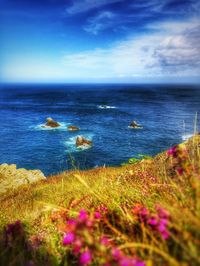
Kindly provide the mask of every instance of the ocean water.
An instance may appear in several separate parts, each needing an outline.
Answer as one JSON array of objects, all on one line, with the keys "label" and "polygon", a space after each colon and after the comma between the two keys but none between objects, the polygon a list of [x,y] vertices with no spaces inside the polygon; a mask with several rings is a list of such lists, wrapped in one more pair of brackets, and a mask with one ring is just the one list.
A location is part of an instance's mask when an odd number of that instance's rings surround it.
[{"label": "ocean water", "polygon": [[[86,169],[104,165],[109,166],[118,165],[139,154],[154,155],[186,139],[193,134],[195,114],[200,112],[200,86],[142,85],[21,85],[1,85],[0,90],[0,163],[13,163],[28,169],[40,169],[47,175],[53,174],[76,167],[82,169]],[[93,141],[93,145],[90,149],[80,150],[75,147],[75,140],[77,135],[82,135]],[[41,127],[47,117],[51,117],[62,124],[59,129],[45,129]],[[128,126],[133,119],[144,127],[140,129],[130,129]],[[78,132],[67,132],[67,125],[75,125],[82,129]],[[100,106],[105,104],[107,108]]]}]

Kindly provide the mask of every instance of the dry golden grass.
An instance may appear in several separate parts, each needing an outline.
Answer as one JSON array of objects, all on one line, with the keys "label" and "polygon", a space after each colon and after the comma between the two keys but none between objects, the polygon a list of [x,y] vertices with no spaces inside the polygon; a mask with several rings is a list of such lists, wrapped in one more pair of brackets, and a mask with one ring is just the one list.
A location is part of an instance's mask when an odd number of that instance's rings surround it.
[{"label": "dry golden grass", "polygon": [[[136,249],[138,254],[145,260],[147,265],[189,265],[200,265],[200,174],[199,170],[200,164],[200,136],[197,135],[191,139],[184,145],[180,146],[183,163],[181,166],[184,171],[180,174],[176,173],[180,163],[176,158],[170,158],[165,152],[152,159],[143,160],[137,164],[114,168],[99,168],[86,171],[77,171],[65,172],[48,178],[48,180],[39,182],[30,186],[26,185],[16,190],[1,196],[0,201],[1,206],[0,211],[0,226],[2,231],[5,225],[20,220],[25,226],[28,237],[32,235],[42,235],[45,242],[45,246],[51,255],[57,258],[61,256],[61,252],[57,245],[58,240],[54,235],[58,235],[56,230],[52,223],[51,218],[52,213],[61,212],[67,209],[72,216],[75,216],[82,207],[89,211],[102,204],[106,205],[110,212],[116,212],[118,216],[118,220],[113,218],[109,222],[109,226],[114,238],[121,237],[121,249]],[[142,233],[139,235],[130,235],[130,231],[123,225],[132,219],[131,208],[138,203],[145,206],[150,210],[154,211],[155,205],[159,204],[171,214],[171,227],[172,229],[169,242],[158,239],[146,228],[142,227]],[[59,258],[49,265],[61,265]],[[99,265],[97,261],[95,265]]]}]

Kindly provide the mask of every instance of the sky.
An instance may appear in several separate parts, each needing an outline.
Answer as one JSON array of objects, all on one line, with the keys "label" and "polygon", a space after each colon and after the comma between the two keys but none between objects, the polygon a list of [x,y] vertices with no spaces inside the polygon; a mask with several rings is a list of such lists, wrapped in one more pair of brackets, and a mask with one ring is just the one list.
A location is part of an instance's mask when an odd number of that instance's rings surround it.
[{"label": "sky", "polygon": [[77,83],[86,82],[103,83],[107,82],[122,83],[200,83],[200,0],[65,0],[0,0],[0,82],[39,82],[54,83],[73,82]]}]

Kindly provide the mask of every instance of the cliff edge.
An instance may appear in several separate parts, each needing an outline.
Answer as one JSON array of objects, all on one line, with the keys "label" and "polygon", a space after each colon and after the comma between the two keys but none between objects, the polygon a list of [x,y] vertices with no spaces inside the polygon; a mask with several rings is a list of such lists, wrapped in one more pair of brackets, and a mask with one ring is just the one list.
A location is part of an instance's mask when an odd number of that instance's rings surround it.
[{"label": "cliff edge", "polygon": [[14,164],[9,165],[5,163],[0,165],[0,194],[3,193],[4,193],[11,189],[11,190],[16,188],[22,185],[29,184],[42,180],[46,179],[46,178],[43,173],[39,170],[27,170],[23,168],[21,168],[17,169],[17,166]]}]

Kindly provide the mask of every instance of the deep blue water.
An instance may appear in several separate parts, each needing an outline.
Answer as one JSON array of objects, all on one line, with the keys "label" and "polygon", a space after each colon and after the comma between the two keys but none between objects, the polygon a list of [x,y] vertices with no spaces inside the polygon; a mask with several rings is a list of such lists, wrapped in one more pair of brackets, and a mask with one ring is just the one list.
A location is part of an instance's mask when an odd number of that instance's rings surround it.
[{"label": "deep blue water", "polygon": [[[119,165],[129,158],[140,154],[153,155],[168,148],[172,145],[181,142],[184,138],[193,133],[195,113],[200,111],[200,86],[182,86],[136,85],[132,86],[124,85],[39,85],[35,86],[25,85],[21,86],[7,85],[0,87],[0,163],[14,163],[21,167],[29,169],[40,169],[46,174],[57,173],[72,168],[72,161],[81,169],[90,168],[103,165]],[[93,140],[94,144],[92,148],[80,151],[74,145],[76,135],[82,135]],[[45,130],[40,127],[47,117],[51,117],[62,123],[61,129]],[[130,129],[128,126],[132,119],[143,125],[143,129]],[[76,132],[68,132],[65,127],[71,124],[80,127],[82,131]],[[114,108],[106,109],[99,109],[100,104],[106,104]],[[182,124],[185,120],[185,130]]]}]

